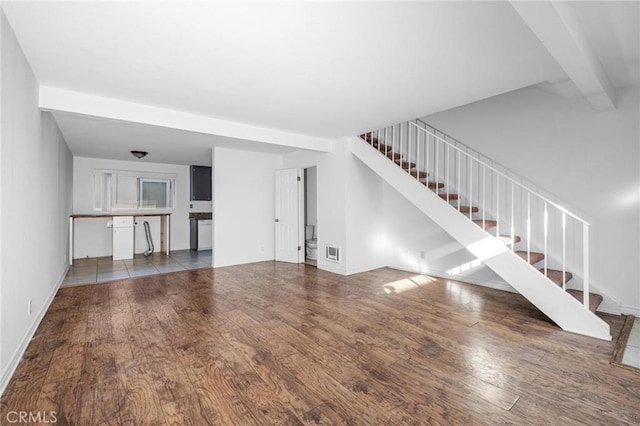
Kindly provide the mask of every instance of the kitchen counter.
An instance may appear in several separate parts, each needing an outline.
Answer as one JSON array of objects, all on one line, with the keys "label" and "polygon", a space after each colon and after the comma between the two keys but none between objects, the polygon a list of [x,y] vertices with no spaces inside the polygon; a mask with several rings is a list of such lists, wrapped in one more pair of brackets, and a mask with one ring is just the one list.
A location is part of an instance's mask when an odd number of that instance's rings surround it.
[{"label": "kitchen counter", "polygon": [[144,213],[122,213],[109,213],[87,214],[72,214],[69,218],[69,252],[70,264],[73,265],[74,253],[74,219],[81,219],[104,218],[110,218],[126,216],[131,216],[135,218],[144,217],[161,217],[160,232],[160,252],[164,251],[167,256],[170,252],[170,221],[172,213],[160,212],[154,213],[150,212]]},{"label": "kitchen counter", "polygon": [[69,216],[72,218],[97,218],[114,217],[127,216],[140,217],[163,216],[168,216],[172,213],[110,213],[108,214],[76,214]]},{"label": "kitchen counter", "polygon": [[211,220],[212,218],[212,213],[210,212],[195,212],[193,213],[189,213],[189,219],[202,220]]}]

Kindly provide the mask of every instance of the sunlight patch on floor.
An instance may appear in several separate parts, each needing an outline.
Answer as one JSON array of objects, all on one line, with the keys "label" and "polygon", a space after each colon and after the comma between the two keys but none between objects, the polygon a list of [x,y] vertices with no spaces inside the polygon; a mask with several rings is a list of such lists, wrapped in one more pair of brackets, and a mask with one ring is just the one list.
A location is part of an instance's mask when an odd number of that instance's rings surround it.
[{"label": "sunlight patch on floor", "polygon": [[433,282],[437,279],[426,276],[421,275],[417,275],[412,277],[384,284],[383,287],[384,291],[388,294],[398,294],[409,290],[413,290],[419,288],[424,285]]}]

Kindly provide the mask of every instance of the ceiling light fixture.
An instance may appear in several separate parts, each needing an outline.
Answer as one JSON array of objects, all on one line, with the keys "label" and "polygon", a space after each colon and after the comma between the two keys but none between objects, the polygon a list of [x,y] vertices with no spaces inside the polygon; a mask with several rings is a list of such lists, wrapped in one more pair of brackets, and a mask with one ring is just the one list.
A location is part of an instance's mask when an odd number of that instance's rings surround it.
[{"label": "ceiling light fixture", "polygon": [[148,153],[149,152],[133,150],[131,151],[130,151],[132,155],[136,157],[137,159],[141,159],[147,155]]}]

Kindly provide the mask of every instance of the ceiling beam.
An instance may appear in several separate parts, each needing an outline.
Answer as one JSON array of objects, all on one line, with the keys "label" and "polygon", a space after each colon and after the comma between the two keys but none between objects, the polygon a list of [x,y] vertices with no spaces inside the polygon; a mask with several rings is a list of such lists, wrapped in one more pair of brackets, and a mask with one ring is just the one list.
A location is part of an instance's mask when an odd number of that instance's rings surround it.
[{"label": "ceiling beam", "polygon": [[185,112],[83,93],[66,90],[48,86],[40,86],[39,97],[39,107],[44,110],[66,112],[156,126],[253,141],[323,152],[331,152],[334,143],[330,140],[235,122]]},{"label": "ceiling beam", "polygon": [[594,108],[598,111],[609,111],[615,109],[615,100],[613,88],[603,68],[576,17],[571,2],[541,1],[532,2],[512,1],[512,5],[526,23]]}]

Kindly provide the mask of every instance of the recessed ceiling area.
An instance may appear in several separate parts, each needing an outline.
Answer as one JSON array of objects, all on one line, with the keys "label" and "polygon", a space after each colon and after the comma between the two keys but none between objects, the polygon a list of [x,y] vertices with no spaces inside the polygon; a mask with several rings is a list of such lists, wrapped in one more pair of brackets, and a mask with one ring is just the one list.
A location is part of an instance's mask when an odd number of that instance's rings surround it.
[{"label": "recessed ceiling area", "polygon": [[[54,117],[68,145],[74,156],[118,160],[187,165],[197,165],[210,166],[212,162],[212,147],[217,146],[245,150],[283,154],[294,149],[286,146],[230,138],[142,124],[94,117],[62,112],[52,112]],[[132,150],[148,151],[148,155],[141,160],[136,160],[130,152]]]}]

